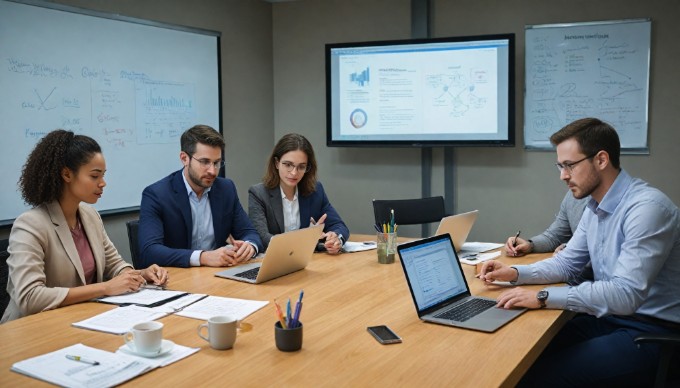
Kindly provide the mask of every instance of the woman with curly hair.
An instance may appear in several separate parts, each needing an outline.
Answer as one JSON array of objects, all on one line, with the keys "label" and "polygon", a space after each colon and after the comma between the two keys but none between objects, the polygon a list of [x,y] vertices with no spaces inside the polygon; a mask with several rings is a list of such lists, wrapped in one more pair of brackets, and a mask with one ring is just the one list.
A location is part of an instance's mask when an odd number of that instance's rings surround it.
[{"label": "woman with curly hair", "polygon": [[19,183],[23,200],[34,207],[15,219],[10,235],[7,262],[9,270],[8,290],[11,300],[2,318],[3,322],[44,311],[85,301],[102,296],[117,295],[137,290],[148,281],[159,285],[167,283],[168,275],[166,270],[155,265],[139,271],[123,260],[106,234],[101,218],[94,208],[81,202],[93,205],[100,198],[106,185],[104,178],[106,164],[99,145],[92,138],[63,130],[56,130],[49,133],[37,143],[23,168]]}]

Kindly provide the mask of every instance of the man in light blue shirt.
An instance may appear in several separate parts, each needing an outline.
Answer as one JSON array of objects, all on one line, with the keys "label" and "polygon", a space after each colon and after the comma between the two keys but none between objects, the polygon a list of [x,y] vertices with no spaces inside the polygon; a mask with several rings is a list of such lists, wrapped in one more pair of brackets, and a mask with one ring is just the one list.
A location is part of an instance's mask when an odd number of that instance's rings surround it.
[{"label": "man in light blue shirt", "polygon": [[568,246],[553,257],[530,265],[509,266],[495,261],[484,263],[480,278],[486,282],[501,280],[521,284],[543,284],[565,282],[581,271],[588,261],[592,262],[594,279],[575,286],[546,288],[538,292],[518,287],[506,291],[498,297],[498,306],[507,308],[517,307],[564,309],[581,313],[565,325],[520,382],[521,386],[650,385],[660,354],[656,345],[637,346],[632,340],[641,333],[680,333],[680,212],[668,197],[642,180],[633,178],[619,166],[620,142],[615,130],[598,119],[588,118],[575,121],[552,135],[551,142],[556,146],[559,174],[577,199],[591,196],[578,227]]}]

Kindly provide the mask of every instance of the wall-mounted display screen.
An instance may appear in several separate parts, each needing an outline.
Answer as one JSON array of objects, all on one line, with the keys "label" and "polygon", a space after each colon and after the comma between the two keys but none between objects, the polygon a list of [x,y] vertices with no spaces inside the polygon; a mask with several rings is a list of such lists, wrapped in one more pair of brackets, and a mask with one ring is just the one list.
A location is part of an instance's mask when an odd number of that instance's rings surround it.
[{"label": "wall-mounted display screen", "polygon": [[408,40],[329,44],[325,46],[327,110],[327,145],[332,146],[369,147],[386,146],[514,146],[514,34]]}]

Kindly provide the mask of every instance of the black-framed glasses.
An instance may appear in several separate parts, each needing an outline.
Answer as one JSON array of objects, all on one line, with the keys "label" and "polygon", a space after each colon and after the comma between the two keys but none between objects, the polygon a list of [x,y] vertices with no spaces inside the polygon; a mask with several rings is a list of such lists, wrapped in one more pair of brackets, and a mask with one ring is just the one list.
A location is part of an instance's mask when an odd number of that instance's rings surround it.
[{"label": "black-framed glasses", "polygon": [[193,156],[194,155],[189,155],[191,159],[195,160],[199,163],[202,168],[207,169],[211,166],[215,168],[216,170],[220,170],[225,164],[225,161],[221,160],[215,161],[214,162],[208,159],[202,158],[203,159],[198,159]]},{"label": "black-framed glasses", "polygon": [[595,157],[597,153],[583,158],[574,162],[559,163],[559,162],[554,164],[561,173],[564,169],[568,173],[572,173],[575,166],[579,163],[585,160]]},{"label": "black-framed glasses", "polygon": [[306,173],[310,171],[311,169],[311,165],[307,164],[300,164],[296,165],[293,163],[286,161],[280,161],[279,164],[284,167],[284,169],[288,172],[292,172],[295,168],[300,173]]}]

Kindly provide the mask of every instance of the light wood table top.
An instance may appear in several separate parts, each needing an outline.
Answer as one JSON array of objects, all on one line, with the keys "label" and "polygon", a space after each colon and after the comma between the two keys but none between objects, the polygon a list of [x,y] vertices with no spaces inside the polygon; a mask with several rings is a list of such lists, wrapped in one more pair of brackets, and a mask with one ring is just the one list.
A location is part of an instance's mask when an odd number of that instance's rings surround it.
[{"label": "light wood table top", "polygon": [[[202,348],[196,354],[168,366],[154,370],[129,382],[128,386],[146,386],[160,384],[173,387],[202,386],[374,386],[466,386],[485,387],[514,385],[568,318],[570,313],[553,310],[537,310],[527,312],[492,334],[421,322],[417,316],[400,263],[378,264],[375,250],[334,256],[318,253],[306,269],[259,285],[255,285],[214,277],[217,268],[170,268],[170,289],[255,300],[296,300],[301,289],[305,290],[304,305],[300,320],[304,325],[303,346],[299,352],[288,353],[277,351],[274,342],[275,311],[272,303],[243,320],[253,325],[252,331],[239,334],[233,350],[215,351],[195,333],[202,321],[173,315],[160,319],[164,324],[164,337],[181,345]],[[114,352],[124,342],[120,336],[75,328],[71,324],[116,307],[97,303],[84,303],[37,314],[0,325],[0,387],[47,385],[42,382],[10,371],[12,363],[78,343]],[[380,345],[366,330],[366,326],[387,324],[404,339],[402,344]],[[474,267],[463,265],[473,294],[495,297],[502,289],[486,287],[474,277]],[[547,255],[533,255],[518,259],[501,256],[502,261],[522,264],[534,261]],[[374,240],[375,236],[352,236],[352,241]]]}]

